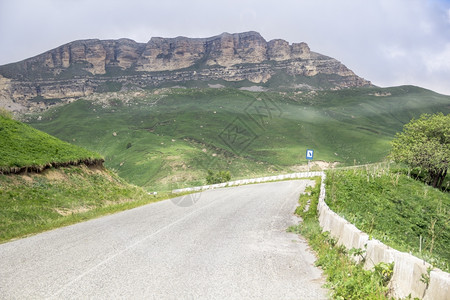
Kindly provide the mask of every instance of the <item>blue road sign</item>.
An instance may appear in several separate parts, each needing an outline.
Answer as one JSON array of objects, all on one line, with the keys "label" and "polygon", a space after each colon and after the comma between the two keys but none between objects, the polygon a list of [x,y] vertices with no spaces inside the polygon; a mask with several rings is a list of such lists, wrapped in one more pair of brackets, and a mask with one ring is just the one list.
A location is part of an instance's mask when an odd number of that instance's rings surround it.
[{"label": "blue road sign", "polygon": [[307,149],[306,152],[306,159],[311,160],[313,159],[314,152],[315,151],[311,149]]}]

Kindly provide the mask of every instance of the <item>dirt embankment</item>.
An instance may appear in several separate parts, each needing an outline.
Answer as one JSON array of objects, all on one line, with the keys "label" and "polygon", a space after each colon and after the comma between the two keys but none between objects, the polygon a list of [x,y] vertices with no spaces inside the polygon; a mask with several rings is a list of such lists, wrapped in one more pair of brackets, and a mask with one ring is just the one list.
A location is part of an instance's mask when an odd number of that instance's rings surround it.
[{"label": "dirt embankment", "polygon": [[28,172],[35,173],[40,173],[46,170],[51,168],[55,168],[84,165],[90,167],[103,166],[104,159],[97,159],[90,158],[84,159],[74,161],[62,162],[51,162],[44,165],[37,165],[17,167],[16,166],[10,167],[4,167],[0,166],[0,174],[17,174],[30,173]]}]

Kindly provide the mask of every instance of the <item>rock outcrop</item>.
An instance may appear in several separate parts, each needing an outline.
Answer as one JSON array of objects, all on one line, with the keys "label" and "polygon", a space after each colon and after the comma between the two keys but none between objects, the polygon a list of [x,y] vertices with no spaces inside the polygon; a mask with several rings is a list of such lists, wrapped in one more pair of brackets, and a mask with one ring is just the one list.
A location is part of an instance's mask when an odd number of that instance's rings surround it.
[{"label": "rock outcrop", "polygon": [[[106,74],[106,67],[118,67],[122,69],[127,69],[132,67],[141,56],[145,46],[129,39],[111,40],[102,40],[92,39],[90,40],[82,40],[69,43],[29,59],[16,63],[0,67],[0,73],[7,77],[18,79],[49,78],[55,77],[56,78],[64,72],[68,73],[74,69],[81,69],[86,71],[86,75]],[[66,74],[69,78],[71,74]]]},{"label": "rock outcrop", "polygon": [[[159,86],[163,83],[172,82],[179,84],[188,81],[212,81],[216,80],[235,81],[247,80],[254,83],[264,83],[282,73],[296,81],[302,78],[311,78],[315,76],[322,76],[320,82],[326,86],[310,86],[315,89],[326,88],[340,88],[369,85],[369,82],[359,77],[337,60],[311,51],[306,43],[290,43],[279,38],[268,42],[256,31],[235,34],[224,33],[210,38],[188,38],[184,37],[170,38],[153,37],[148,43],[138,43],[130,39],[106,40],[91,39],[72,42],[29,59],[0,67],[0,106],[4,103],[16,103],[26,107],[30,106],[29,99],[62,99],[86,96],[95,92],[104,91],[107,85],[120,86],[124,85],[142,88]],[[283,86],[290,86],[287,81]]]}]

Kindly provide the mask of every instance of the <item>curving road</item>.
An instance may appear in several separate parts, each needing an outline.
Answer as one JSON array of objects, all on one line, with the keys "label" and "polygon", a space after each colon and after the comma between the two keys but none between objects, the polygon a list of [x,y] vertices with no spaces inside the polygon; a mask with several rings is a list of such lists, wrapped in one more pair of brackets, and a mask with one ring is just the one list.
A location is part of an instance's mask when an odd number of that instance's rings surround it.
[{"label": "curving road", "polygon": [[[80,298],[109,299],[116,298],[145,299],[327,299],[327,291],[320,287],[323,283],[320,270],[313,266],[314,256],[309,252],[306,242],[294,234],[286,233],[286,228],[298,221],[293,214],[299,195],[312,180],[295,180],[251,185],[207,191],[197,194],[160,202],[41,234],[28,238],[0,245],[0,299]],[[196,204],[188,206],[182,202]]]}]

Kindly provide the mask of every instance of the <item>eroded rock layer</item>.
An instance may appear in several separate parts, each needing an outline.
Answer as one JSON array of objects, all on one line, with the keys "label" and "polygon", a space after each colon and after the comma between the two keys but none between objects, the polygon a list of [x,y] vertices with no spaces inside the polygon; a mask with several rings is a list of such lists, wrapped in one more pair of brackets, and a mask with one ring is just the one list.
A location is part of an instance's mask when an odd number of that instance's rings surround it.
[{"label": "eroded rock layer", "polygon": [[[0,105],[12,110],[17,110],[39,104],[40,99],[64,99],[81,97],[97,92],[107,91],[112,88],[131,87],[143,88],[154,87],[170,82],[181,84],[188,81],[247,81],[257,84],[264,84],[282,73],[285,78],[310,78],[321,76],[320,84],[310,84],[309,88],[317,89],[324,88],[342,88],[369,85],[371,83],[359,77],[337,60],[311,51],[306,43],[296,43],[290,44],[286,41],[277,39],[267,42],[257,31],[233,34],[226,33],[208,38],[188,38],[184,37],[170,38],[153,37],[148,43],[138,43],[130,39],[106,40],[91,39],[72,42],[34,57],[16,63],[0,66]],[[294,84],[295,80],[289,80],[278,85],[285,87]],[[41,101],[45,106],[52,104],[51,101]]]}]

